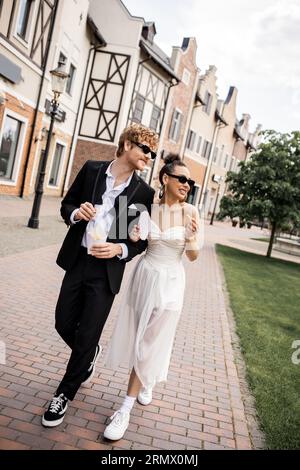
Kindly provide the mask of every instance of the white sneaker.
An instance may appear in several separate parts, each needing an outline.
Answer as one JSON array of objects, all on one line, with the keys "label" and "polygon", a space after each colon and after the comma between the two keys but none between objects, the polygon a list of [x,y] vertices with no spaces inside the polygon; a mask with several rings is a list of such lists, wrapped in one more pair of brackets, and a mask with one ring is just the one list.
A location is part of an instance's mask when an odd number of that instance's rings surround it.
[{"label": "white sneaker", "polygon": [[104,432],[104,437],[107,439],[112,440],[112,441],[121,439],[124,435],[129,425],[130,413],[126,411],[117,410],[110,418],[111,422],[105,429]]},{"label": "white sneaker", "polygon": [[139,403],[145,406],[150,404],[152,400],[152,388],[150,387],[142,387],[139,392],[137,399]]}]

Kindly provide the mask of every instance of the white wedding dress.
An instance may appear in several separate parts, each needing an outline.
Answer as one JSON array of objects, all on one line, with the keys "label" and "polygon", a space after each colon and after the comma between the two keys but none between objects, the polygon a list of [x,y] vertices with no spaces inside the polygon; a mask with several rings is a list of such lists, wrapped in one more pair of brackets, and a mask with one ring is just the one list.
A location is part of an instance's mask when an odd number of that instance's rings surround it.
[{"label": "white wedding dress", "polygon": [[175,226],[161,231],[157,225],[151,220],[147,251],[139,260],[130,278],[126,293],[119,310],[117,320],[105,359],[105,364],[110,368],[114,369],[123,364],[130,368],[134,368],[144,387],[153,386],[158,382],[166,381],[176,328],[182,310],[185,286],[185,273],[182,261],[182,257],[185,247],[185,226]]}]

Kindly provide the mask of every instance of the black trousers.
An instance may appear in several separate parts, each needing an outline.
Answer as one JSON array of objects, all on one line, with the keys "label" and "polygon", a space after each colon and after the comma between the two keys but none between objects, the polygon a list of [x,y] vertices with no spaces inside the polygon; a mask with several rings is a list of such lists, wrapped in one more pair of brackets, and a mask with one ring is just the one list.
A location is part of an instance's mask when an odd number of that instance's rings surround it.
[{"label": "black trousers", "polygon": [[[100,262],[88,254],[86,249],[82,248],[77,262],[73,269],[66,273],[63,280],[56,308],[55,319],[55,326],[62,339],[68,344],[72,351],[65,374],[57,390],[58,393],[64,393],[68,399],[73,400],[82,382],[93,359],[100,336],[113,303],[114,297],[109,287],[105,260]],[[97,269],[94,268],[97,262]]]}]

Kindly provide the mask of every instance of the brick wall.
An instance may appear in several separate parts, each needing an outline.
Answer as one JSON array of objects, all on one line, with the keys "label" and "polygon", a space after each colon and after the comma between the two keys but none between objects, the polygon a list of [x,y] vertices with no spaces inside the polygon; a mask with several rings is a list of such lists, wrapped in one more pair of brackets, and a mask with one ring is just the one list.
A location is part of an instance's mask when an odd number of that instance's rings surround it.
[{"label": "brick wall", "polygon": [[197,184],[201,186],[203,185],[206,167],[199,162],[199,163],[185,156],[184,161],[184,162],[187,166],[190,172],[192,180],[193,178]]},{"label": "brick wall", "polygon": [[[193,93],[194,91],[195,82],[198,78],[198,70],[196,62],[196,54],[197,46],[195,41],[191,38],[187,49],[180,54],[180,61],[176,73],[181,80],[185,68],[190,72],[190,77],[188,85],[181,81],[178,85],[173,88],[170,97],[169,115],[166,117],[167,123],[162,147],[164,151],[164,157],[169,153],[179,153],[182,146],[186,130],[189,125],[188,116],[191,104],[194,99]],[[197,184],[202,185],[204,179],[205,167],[200,163],[186,157],[184,160],[190,170],[191,178],[195,180]],[[179,137],[176,143],[169,140],[169,132],[173,115],[174,108],[180,109],[182,113],[182,119]],[[164,164],[162,158],[159,164],[158,171],[153,180],[153,185],[156,189],[160,185],[158,179],[159,171]]]},{"label": "brick wall", "polygon": [[[195,41],[191,39],[187,50],[181,54],[180,62],[176,71],[177,76],[182,79],[184,69],[187,69],[190,73],[190,77],[189,84],[187,85],[181,81],[178,85],[174,86],[170,97],[171,99],[169,115],[166,117],[167,121],[166,130],[163,141],[163,148],[165,151],[165,155],[168,153],[179,153],[183,141],[185,130],[186,130],[188,114],[191,103],[191,101],[195,98],[192,96],[193,92],[196,75],[198,76],[198,72],[197,65],[195,61],[196,45]],[[174,108],[178,108],[183,112],[179,138],[177,143],[173,142],[169,140],[169,132],[173,115]]]},{"label": "brick wall", "polygon": [[[5,109],[10,110],[27,119],[28,119],[27,128],[23,146],[20,155],[21,162],[17,178],[15,185],[7,185],[0,182],[0,194],[15,195],[20,195],[22,182],[25,168],[25,164],[30,141],[34,115],[34,109],[8,93],[6,93],[6,100],[5,106],[0,106],[0,127],[2,127],[4,114]],[[24,194],[25,196],[29,194],[29,187],[31,174],[36,148],[36,143],[34,142],[34,138],[38,136],[41,128],[42,120],[42,114],[39,111],[36,126],[33,142],[27,167],[28,168],[26,177]]]},{"label": "brick wall", "polygon": [[247,149],[244,142],[239,140],[236,142],[235,143],[233,151],[233,156],[234,156],[241,161],[245,161],[246,159],[247,153]]},{"label": "brick wall", "polygon": [[69,188],[80,169],[87,160],[109,161],[113,160],[115,156],[116,146],[109,144],[100,143],[82,140],[78,139],[75,152],[71,173],[69,184]]}]

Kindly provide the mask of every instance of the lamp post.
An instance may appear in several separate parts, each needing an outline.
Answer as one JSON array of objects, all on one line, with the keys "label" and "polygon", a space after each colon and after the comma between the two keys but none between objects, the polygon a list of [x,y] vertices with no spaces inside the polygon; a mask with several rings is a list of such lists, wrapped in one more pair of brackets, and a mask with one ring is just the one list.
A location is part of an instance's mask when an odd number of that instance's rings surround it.
[{"label": "lamp post", "polygon": [[214,217],[215,217],[215,213],[218,201],[220,191],[220,187],[222,179],[222,177],[218,177],[217,175],[213,175],[213,176],[212,180],[218,183],[218,189],[215,201],[213,212],[211,216],[210,225],[213,225]]},{"label": "lamp post", "polygon": [[37,181],[34,201],[30,218],[27,226],[35,229],[39,227],[39,214],[43,191],[43,187],[46,169],[47,162],[51,140],[55,117],[56,117],[59,105],[59,96],[63,93],[68,75],[65,71],[65,61],[60,60],[56,69],[50,71],[51,77],[51,85],[54,96],[51,102],[50,115],[50,123],[45,150],[42,154],[42,159],[39,173],[37,177]]}]

